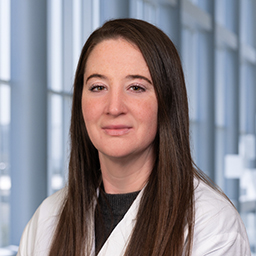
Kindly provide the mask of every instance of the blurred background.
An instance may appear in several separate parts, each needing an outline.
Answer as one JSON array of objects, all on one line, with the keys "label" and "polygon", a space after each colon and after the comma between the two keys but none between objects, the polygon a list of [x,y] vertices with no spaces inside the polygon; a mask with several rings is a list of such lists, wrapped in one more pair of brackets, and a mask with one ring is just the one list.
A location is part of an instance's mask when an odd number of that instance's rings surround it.
[{"label": "blurred background", "polygon": [[63,187],[66,181],[69,152],[69,128],[73,78],[81,48],[91,32],[109,19],[131,17],[145,20],[161,28],[172,40],[178,49],[183,64],[188,92],[190,111],[192,152],[196,164],[219,185],[231,199],[240,213],[246,226],[251,246],[252,254],[256,256],[256,152],[255,148],[256,124],[256,0],[36,0],[0,0],[0,255],[15,255],[23,229],[43,199]]}]

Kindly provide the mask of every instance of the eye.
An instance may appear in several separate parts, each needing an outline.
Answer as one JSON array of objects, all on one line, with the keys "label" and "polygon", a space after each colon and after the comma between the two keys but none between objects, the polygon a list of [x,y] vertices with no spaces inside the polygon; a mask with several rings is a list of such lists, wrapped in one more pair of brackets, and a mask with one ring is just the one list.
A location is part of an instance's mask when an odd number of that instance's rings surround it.
[{"label": "eye", "polygon": [[105,86],[101,85],[93,85],[92,88],[91,86],[89,90],[93,92],[97,92],[101,91],[105,89]]},{"label": "eye", "polygon": [[139,85],[133,85],[128,88],[131,90],[137,92],[144,92],[145,90],[145,88]]}]

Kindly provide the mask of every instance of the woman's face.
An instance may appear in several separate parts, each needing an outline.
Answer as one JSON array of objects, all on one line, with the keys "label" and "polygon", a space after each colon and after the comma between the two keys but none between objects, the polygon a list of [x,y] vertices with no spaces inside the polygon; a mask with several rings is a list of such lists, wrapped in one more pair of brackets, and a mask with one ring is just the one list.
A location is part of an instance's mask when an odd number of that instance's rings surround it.
[{"label": "woman's face", "polygon": [[155,92],[151,77],[146,63],[139,49],[135,46],[123,39],[109,39],[100,43],[93,49],[88,58],[86,65],[84,76],[84,84],[82,98],[82,111],[87,131],[92,142],[97,149],[100,155],[104,155],[105,157],[118,158],[136,157],[144,155],[153,154],[153,142],[155,138],[157,130],[157,118],[158,106]]}]

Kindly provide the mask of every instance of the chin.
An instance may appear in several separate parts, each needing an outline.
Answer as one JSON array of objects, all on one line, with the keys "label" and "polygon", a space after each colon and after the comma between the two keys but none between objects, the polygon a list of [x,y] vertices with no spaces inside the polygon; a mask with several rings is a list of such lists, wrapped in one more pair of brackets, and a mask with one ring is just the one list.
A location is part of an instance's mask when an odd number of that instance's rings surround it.
[{"label": "chin", "polygon": [[132,153],[124,152],[119,152],[121,151],[117,152],[113,152],[113,151],[108,153],[106,152],[104,153],[102,152],[103,155],[110,158],[117,159],[123,159],[127,158],[132,155],[133,155]]}]

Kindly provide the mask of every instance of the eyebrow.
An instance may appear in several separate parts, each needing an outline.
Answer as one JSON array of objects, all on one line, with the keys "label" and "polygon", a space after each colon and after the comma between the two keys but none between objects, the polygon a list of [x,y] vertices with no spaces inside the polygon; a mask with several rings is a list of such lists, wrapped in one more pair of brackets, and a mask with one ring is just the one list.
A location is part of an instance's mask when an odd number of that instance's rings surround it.
[{"label": "eyebrow", "polygon": [[141,75],[129,75],[127,76],[126,77],[126,78],[131,79],[142,79],[146,81],[151,84],[152,84],[152,83],[148,78]]},{"label": "eyebrow", "polygon": [[86,80],[86,84],[88,81],[89,79],[90,81],[90,79],[95,77],[96,78],[107,79],[107,77],[103,75],[95,73],[95,74],[90,75]]},{"label": "eyebrow", "polygon": [[[126,76],[126,79],[132,80],[133,79],[142,79],[146,81],[150,84],[152,84],[152,82],[146,77],[141,75],[137,75],[138,74],[134,75],[130,75]],[[86,80],[86,84],[91,78],[96,78],[107,79],[107,77],[103,75],[95,73],[95,74],[90,75]]]}]

